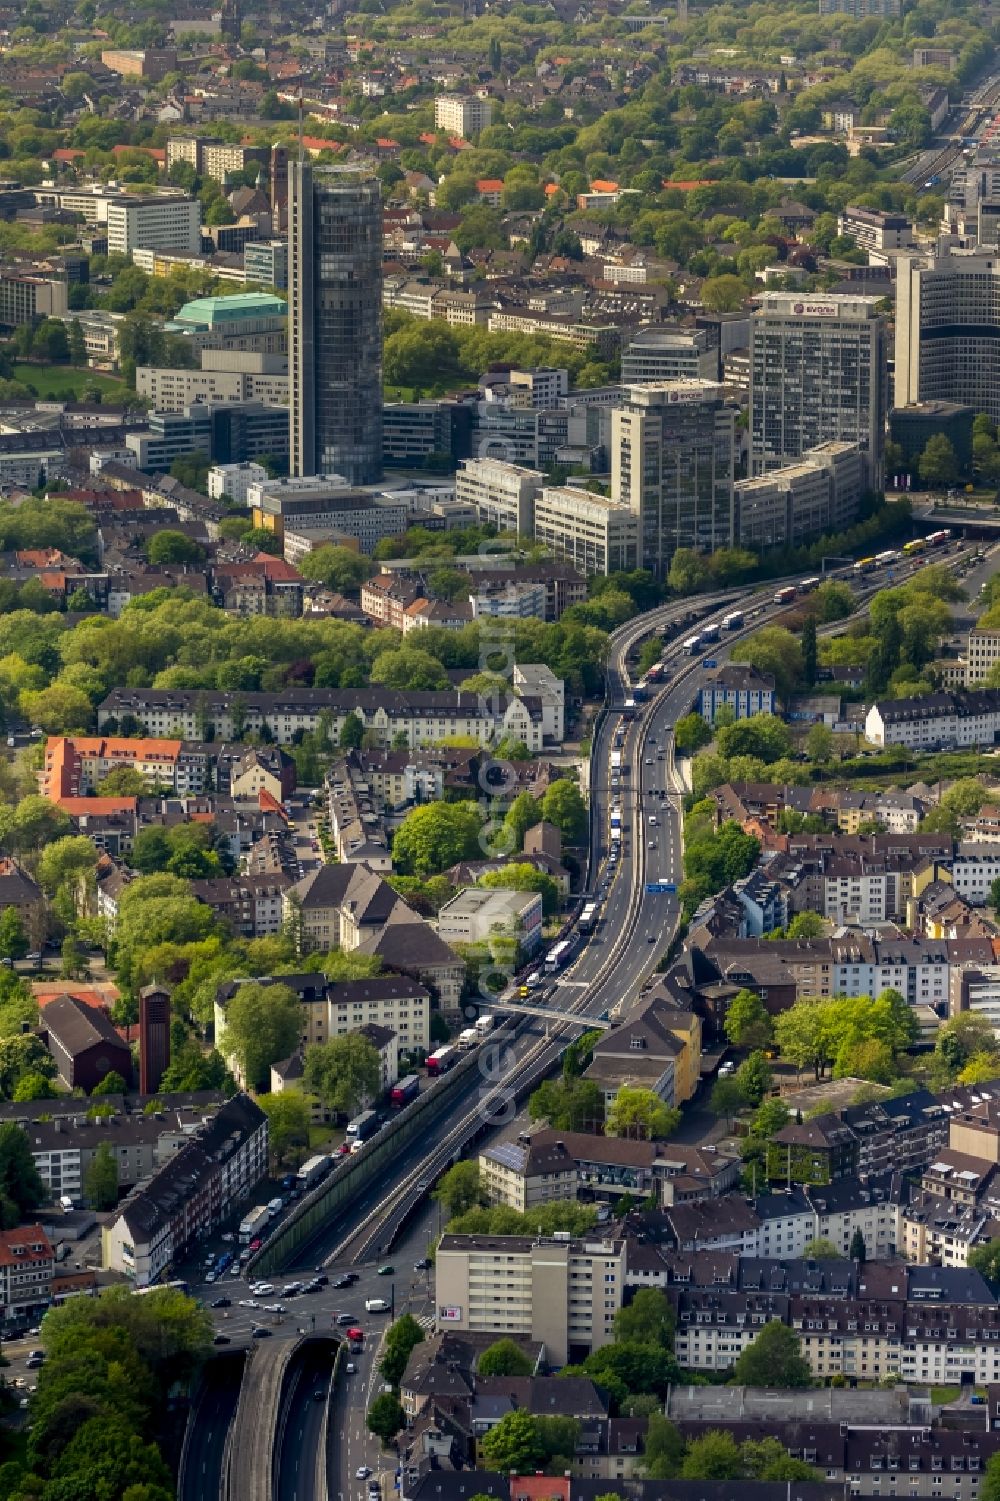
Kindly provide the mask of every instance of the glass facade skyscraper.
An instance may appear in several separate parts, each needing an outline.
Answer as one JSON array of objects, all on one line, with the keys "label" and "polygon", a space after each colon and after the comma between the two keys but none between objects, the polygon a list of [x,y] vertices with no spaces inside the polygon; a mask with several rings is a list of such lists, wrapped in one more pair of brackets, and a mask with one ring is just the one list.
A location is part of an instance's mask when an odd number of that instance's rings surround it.
[{"label": "glass facade skyscraper", "polygon": [[352,484],[370,483],[380,478],[382,461],[382,317],[381,298],[382,220],[380,183],[366,168],[315,167],[309,162],[289,163],[288,275],[289,293],[290,467],[291,475],[340,474]]}]

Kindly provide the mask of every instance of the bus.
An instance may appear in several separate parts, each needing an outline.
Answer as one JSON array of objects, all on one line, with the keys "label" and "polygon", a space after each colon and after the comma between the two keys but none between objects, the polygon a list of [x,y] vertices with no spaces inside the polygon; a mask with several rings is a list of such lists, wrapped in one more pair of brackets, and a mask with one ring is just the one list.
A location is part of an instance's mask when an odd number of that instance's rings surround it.
[{"label": "bus", "polygon": [[448,1071],[457,1061],[457,1052],[454,1046],[443,1046],[426,1058],[426,1068],[429,1075],[436,1076],[441,1075]]},{"label": "bus", "polygon": [[578,926],[581,932],[588,932],[592,930],[596,923],[598,910],[598,904],[595,902],[591,902],[584,905],[579,920]]},{"label": "bus", "polygon": [[796,597],[796,587],[791,585],[780,589],[774,594],[774,603],[779,604],[783,604],[790,603]]},{"label": "bus", "polygon": [[722,626],[729,631],[741,628],[744,623],[744,614],[740,611],[732,611],[723,617]]},{"label": "bus", "polygon": [[189,1292],[189,1284],[181,1279],[158,1283],[154,1283],[147,1286],[132,1289],[132,1294],[138,1296],[151,1294],[167,1288],[186,1294]]},{"label": "bus", "polygon": [[811,592],[818,588],[821,582],[820,577],[814,576],[801,581],[797,587],[800,594],[803,594]]}]

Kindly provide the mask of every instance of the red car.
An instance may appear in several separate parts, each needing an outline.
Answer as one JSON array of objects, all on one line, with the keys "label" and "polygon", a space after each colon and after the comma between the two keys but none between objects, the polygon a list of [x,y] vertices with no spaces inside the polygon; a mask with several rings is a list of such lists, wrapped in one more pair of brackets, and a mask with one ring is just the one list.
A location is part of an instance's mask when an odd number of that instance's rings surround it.
[{"label": "red car", "polygon": [[259,1237],[250,1242],[248,1250],[253,1251],[260,1249],[262,1242]]}]

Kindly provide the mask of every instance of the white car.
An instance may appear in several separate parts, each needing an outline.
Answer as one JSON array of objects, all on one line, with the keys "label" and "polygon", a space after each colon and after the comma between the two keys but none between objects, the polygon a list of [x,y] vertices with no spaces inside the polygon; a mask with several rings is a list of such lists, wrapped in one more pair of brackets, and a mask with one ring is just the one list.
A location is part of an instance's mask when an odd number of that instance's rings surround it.
[{"label": "white car", "polygon": [[371,1468],[365,1465],[361,1465],[356,1471],[356,1479],[367,1479],[372,1473]]},{"label": "white car", "polygon": [[272,1284],[265,1282],[259,1282],[252,1285],[250,1289],[253,1294],[257,1296],[272,1296],[275,1290]]},{"label": "white car", "polygon": [[257,1309],[261,1306],[257,1300],[252,1298],[250,1299],[240,1300],[237,1306],[244,1308]]}]

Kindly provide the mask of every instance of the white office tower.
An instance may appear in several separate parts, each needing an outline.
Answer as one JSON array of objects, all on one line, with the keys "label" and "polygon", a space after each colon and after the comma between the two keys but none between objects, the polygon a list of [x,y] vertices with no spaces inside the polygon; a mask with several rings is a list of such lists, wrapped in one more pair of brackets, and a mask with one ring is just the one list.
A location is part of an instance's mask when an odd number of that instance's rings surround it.
[{"label": "white office tower", "polygon": [[895,349],[895,407],[936,399],[965,404],[1000,421],[1000,253],[980,247],[976,250],[946,248],[931,256],[901,256],[897,263],[897,295]]},{"label": "white office tower", "polygon": [[706,554],[733,543],[733,496],[736,408],[727,402],[721,385],[703,379],[628,386],[626,405],[613,410],[611,446],[612,497],[631,508],[640,518],[640,565],[664,577],[677,548],[690,548]]},{"label": "white office tower", "polygon": [[799,460],[804,453],[822,443],[836,441],[859,444],[864,459],[866,484],[872,488],[881,487],[886,415],[887,378],[885,325],[876,298],[817,294],[814,298],[793,293],[764,293],[752,318],[750,393],[751,474],[759,475]]}]

